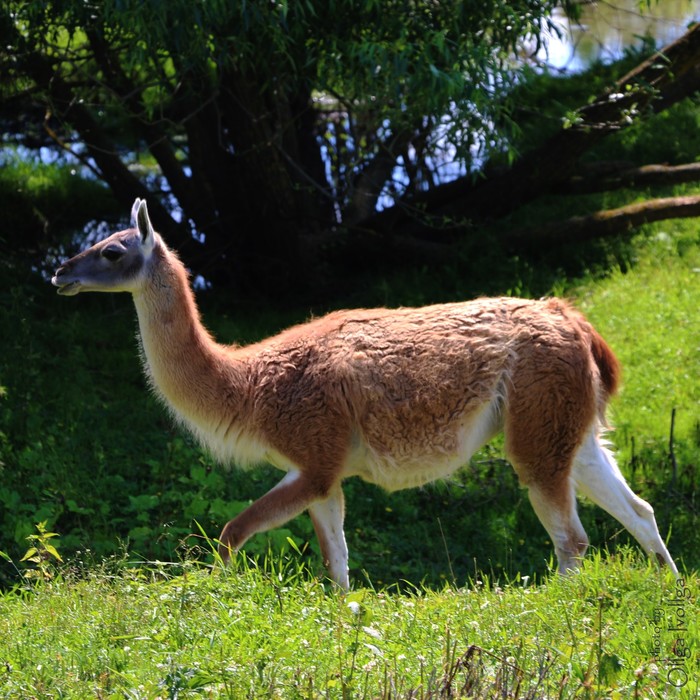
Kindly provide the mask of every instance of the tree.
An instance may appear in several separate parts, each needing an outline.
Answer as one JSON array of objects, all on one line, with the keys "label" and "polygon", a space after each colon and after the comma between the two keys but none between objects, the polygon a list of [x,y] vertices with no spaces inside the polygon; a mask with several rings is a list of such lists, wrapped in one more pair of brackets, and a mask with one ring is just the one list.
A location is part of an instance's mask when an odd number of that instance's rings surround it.
[{"label": "tree", "polygon": [[[0,114],[7,123],[22,114],[22,139],[41,143],[42,131],[82,160],[110,188],[126,212],[135,196],[148,197],[154,221],[195,271],[220,280],[290,284],[304,267],[303,241],[311,235],[343,226],[360,228],[380,204],[388,208],[440,184],[447,164],[465,175],[488,146],[502,143],[509,121],[508,87],[517,79],[513,56],[524,41],[537,42],[556,3],[552,0],[436,3],[419,0],[307,0],[303,2],[227,2],[223,0],[109,0],[101,1],[6,2],[0,13]],[[157,174],[135,168],[147,152],[158,165]]]},{"label": "tree", "polygon": [[[535,148],[521,155],[509,168],[498,171],[477,181],[462,178],[412,198],[412,209],[405,208],[377,214],[366,224],[368,228],[385,231],[401,228],[404,234],[424,230],[428,219],[467,219],[472,223],[508,214],[539,196],[554,191],[574,175],[581,156],[605,137],[628,127],[651,114],[663,110],[700,90],[700,24],[694,24],[682,37],[657,52],[613,83],[588,103],[574,111],[561,127]],[[629,210],[631,216],[627,218],[620,211],[614,216],[597,215],[587,221],[603,232],[624,230],[626,220],[631,225],[644,224],[645,208],[636,207]],[[671,203],[667,201],[647,208],[650,221],[669,217],[674,212]],[[680,216],[695,216],[695,209],[684,199],[679,205]],[[529,239],[521,231],[510,237],[511,241]],[[685,174],[698,174],[695,168],[685,168]],[[564,227],[556,224],[549,231],[561,231]],[[534,233],[535,241],[542,239],[541,233]],[[606,219],[606,226],[597,225]],[[587,222],[578,221],[579,228]],[[612,227],[613,219],[619,223]]]},{"label": "tree", "polygon": [[[276,291],[300,286],[305,276],[349,258],[450,256],[442,241],[464,234],[544,194],[562,190],[577,172],[581,155],[607,135],[628,127],[700,89],[700,25],[570,113],[565,124],[531,151],[513,153],[522,63],[512,58],[529,43],[531,51],[550,24],[551,0],[436,3],[425,0],[307,0],[293,3],[214,0],[106,0],[98,3],[76,0],[8,2],[0,12],[0,118],[16,141],[37,145],[48,137],[72,152],[109,187],[125,212],[135,197],[147,197],[154,221],[194,271],[219,284]],[[575,221],[578,239],[618,231],[651,217],[694,216],[695,204],[666,202],[598,215]],[[516,230],[503,241],[506,247],[526,247],[542,235]],[[513,156],[506,168],[481,168],[492,152]],[[573,228],[555,224],[547,228],[550,238]],[[566,11],[575,12],[576,2],[566,2]]]}]

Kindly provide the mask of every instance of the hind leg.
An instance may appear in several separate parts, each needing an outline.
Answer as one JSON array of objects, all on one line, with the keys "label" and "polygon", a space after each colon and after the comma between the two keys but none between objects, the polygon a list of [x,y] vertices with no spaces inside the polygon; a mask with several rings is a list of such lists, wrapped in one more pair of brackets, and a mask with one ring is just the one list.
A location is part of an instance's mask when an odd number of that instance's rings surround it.
[{"label": "hind leg", "polygon": [[514,467],[522,485],[527,486],[529,498],[535,512],[551,539],[558,561],[558,570],[562,575],[577,568],[588,546],[588,539],[578,516],[574,484],[570,476],[573,448],[569,446],[558,453],[556,447],[561,447],[563,442],[552,439],[548,434],[536,442],[513,439],[526,435],[524,431],[516,432],[512,430],[507,434],[506,449],[510,460]]},{"label": "hind leg", "polygon": [[505,424],[506,452],[522,484],[528,488],[529,499],[540,521],[549,535],[554,546],[558,561],[558,571],[563,574],[578,567],[588,545],[588,539],[578,516],[574,484],[571,478],[573,458],[580,439],[586,428],[586,416],[581,417],[575,409],[578,403],[561,388],[560,392],[544,393],[537,402],[521,402],[520,410],[515,411],[513,399]]},{"label": "hind leg", "polygon": [[652,507],[632,491],[621,474],[613,456],[601,443],[595,432],[591,431],[575,456],[572,476],[579,491],[614,517],[630,532],[649,555],[656,557],[659,563],[667,565],[675,575],[679,573],[659,533]]},{"label": "hind leg", "polygon": [[558,484],[530,484],[528,492],[532,506],[551,539],[557,556],[559,573],[564,574],[577,568],[586,551],[588,544],[588,540],[577,513],[574,489],[569,479],[564,476]]}]

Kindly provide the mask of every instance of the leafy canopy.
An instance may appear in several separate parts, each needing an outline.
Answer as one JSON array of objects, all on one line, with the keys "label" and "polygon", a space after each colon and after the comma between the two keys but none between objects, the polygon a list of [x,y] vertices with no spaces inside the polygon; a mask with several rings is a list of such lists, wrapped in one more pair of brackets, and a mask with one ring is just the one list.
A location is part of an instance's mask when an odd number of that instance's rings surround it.
[{"label": "leafy canopy", "polygon": [[[222,0],[57,0],[51,1],[7,2],[0,15],[0,118],[22,113],[29,130],[17,129],[18,141],[28,132],[39,138],[43,128],[86,161],[124,203],[148,193],[138,187],[161,191],[169,198],[163,212],[155,211],[157,225],[186,239],[196,230],[220,249],[236,221],[237,236],[252,245],[266,235],[265,251],[272,241],[291,241],[311,223],[321,229],[362,219],[406,194],[443,182],[447,164],[453,177],[468,170],[489,147],[503,148],[502,129],[510,124],[507,91],[517,78],[517,54],[535,49],[544,31],[554,30],[550,18],[556,0],[471,0],[443,3],[426,0],[309,0],[297,2],[230,2]],[[163,178],[153,183],[123,168],[148,149],[157,163]],[[275,201],[277,212],[265,212],[264,202]]]}]

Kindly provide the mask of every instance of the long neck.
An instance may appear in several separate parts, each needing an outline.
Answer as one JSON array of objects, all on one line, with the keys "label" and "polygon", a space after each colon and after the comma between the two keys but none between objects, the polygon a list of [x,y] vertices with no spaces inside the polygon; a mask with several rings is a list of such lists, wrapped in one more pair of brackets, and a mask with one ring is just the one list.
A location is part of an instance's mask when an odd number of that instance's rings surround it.
[{"label": "long neck", "polygon": [[235,423],[242,395],[241,370],[230,349],[216,343],[202,324],[185,268],[176,256],[159,241],[152,253],[150,274],[143,290],[133,295],[138,316],[145,368],[156,391],[179,418],[188,424],[208,443],[223,424]]}]

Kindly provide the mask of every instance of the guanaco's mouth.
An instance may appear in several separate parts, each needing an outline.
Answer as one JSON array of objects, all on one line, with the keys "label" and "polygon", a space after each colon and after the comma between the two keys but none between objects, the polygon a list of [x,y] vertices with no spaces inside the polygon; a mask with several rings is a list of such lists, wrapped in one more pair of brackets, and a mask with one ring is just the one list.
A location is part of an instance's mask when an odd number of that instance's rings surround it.
[{"label": "guanaco's mouth", "polygon": [[76,281],[65,283],[61,282],[61,280],[54,276],[51,281],[53,285],[58,287],[57,294],[62,295],[71,296],[79,293],[81,287],[80,282]]}]

